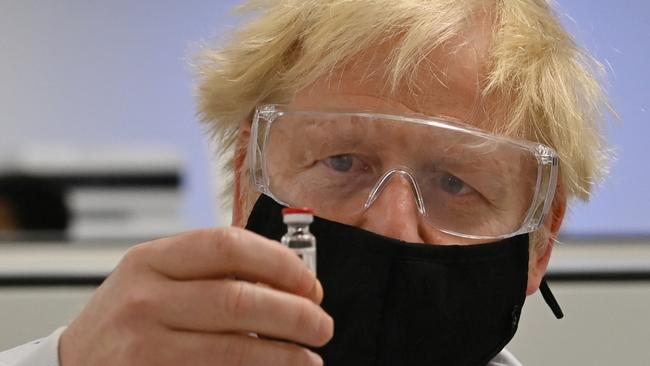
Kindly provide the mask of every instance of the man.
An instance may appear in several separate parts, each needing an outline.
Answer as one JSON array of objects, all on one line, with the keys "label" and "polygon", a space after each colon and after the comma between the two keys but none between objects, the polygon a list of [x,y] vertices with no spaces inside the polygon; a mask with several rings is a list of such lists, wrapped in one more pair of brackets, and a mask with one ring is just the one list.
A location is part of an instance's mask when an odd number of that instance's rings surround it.
[{"label": "man", "polygon": [[[225,48],[207,52],[199,68],[199,112],[232,160],[233,227],[192,232],[141,244],[131,249],[78,317],[68,326],[39,343],[10,351],[9,364],[38,364],[39,357],[49,357],[54,365],[58,346],[59,365],[320,365],[396,365],[400,364],[519,365],[503,348],[514,334],[524,297],[539,289],[569,198],[587,198],[592,184],[602,173],[603,146],[596,124],[603,101],[598,86],[584,64],[589,60],[577,49],[544,0],[316,1],[275,0],[251,4],[258,17],[238,30]],[[282,231],[279,210],[284,206],[312,206],[317,217],[312,228],[318,242],[318,278],[288,248],[254,233],[277,239]]]}]

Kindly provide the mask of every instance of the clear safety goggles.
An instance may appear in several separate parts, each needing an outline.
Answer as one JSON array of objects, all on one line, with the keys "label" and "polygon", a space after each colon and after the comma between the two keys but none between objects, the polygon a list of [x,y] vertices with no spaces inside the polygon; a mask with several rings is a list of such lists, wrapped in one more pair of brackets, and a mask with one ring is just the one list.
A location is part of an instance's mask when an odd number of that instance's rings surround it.
[{"label": "clear safety goggles", "polygon": [[495,135],[468,125],[436,118],[351,111],[322,111],[296,110],[280,105],[264,105],[257,108],[253,120],[249,150],[252,178],[257,189],[282,204],[295,207],[311,207],[318,216],[334,220],[361,214],[375,203],[383,191],[396,180],[411,191],[418,213],[434,228],[447,234],[472,239],[499,239],[533,231],[539,228],[549,210],[553,199],[558,171],[558,159],[554,150],[542,144]]}]

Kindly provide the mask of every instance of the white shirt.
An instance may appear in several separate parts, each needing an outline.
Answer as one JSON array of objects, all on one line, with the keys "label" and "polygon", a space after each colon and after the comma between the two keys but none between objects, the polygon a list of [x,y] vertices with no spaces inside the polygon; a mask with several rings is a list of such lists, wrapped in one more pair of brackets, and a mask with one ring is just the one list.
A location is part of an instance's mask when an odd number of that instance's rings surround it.
[{"label": "white shirt", "polygon": [[0,353],[0,366],[59,366],[58,353],[58,340],[65,327],[61,327],[47,337],[42,339],[36,340],[31,342]]},{"label": "white shirt", "polygon": [[[62,327],[47,337],[42,339],[31,342],[0,353],[0,366],[60,366],[58,360],[58,341],[61,334],[65,328]],[[523,366],[511,353],[504,349],[486,366]]]}]

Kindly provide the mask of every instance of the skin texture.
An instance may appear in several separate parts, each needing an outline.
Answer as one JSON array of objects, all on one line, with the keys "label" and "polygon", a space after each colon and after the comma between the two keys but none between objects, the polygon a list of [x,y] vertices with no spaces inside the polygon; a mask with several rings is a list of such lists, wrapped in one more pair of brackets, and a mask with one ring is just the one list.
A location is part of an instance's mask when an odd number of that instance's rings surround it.
[{"label": "skin texture", "polygon": [[[319,306],[323,296],[322,288],[314,276],[291,251],[283,246],[242,229],[256,197],[249,182],[242,179],[247,144],[250,133],[250,121],[242,121],[235,160],[235,188],[233,211],[233,227],[197,231],[140,244],[131,249],[80,314],[62,334],[59,351],[62,366],[155,365],[320,365],[323,361],[298,343],[320,347],[330,340],[334,331],[333,321]],[[495,96],[481,96],[480,87],[485,70],[484,56],[488,45],[489,31],[482,20],[459,40],[470,47],[447,46],[427,59],[417,76],[415,85],[400,85],[394,93],[389,93],[382,78],[385,56],[390,44],[378,46],[296,94],[290,105],[305,107],[350,106],[395,114],[416,112],[427,115],[451,117],[487,129],[499,123],[498,117],[485,112],[502,102]],[[452,239],[426,225],[418,214],[410,188],[402,179],[393,179],[372,206],[360,215],[353,217],[342,216],[338,219],[371,231],[409,241],[447,244]],[[546,224],[544,242],[531,254],[527,294],[537,291],[551,254],[553,239],[561,224],[566,204],[561,186]]]},{"label": "skin texture", "polygon": [[101,286],[83,311],[62,334],[59,347],[61,366],[102,365],[274,365],[321,365],[323,360],[300,345],[323,346],[333,336],[333,320],[318,306],[323,298],[322,286],[291,250],[277,243],[238,228],[218,228],[192,232],[137,245],[130,250],[109,277]]}]

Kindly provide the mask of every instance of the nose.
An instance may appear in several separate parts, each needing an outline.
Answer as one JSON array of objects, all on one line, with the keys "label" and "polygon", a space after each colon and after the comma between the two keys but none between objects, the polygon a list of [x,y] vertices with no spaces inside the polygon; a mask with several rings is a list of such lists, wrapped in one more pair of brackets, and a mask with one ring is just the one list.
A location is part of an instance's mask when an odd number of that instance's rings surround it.
[{"label": "nose", "polygon": [[419,201],[421,196],[416,193],[417,186],[411,176],[407,173],[398,171],[384,176],[377,185],[370,196],[360,222],[357,226],[384,236],[390,237],[409,242],[418,243],[425,243],[430,235],[427,236],[428,226],[420,212],[421,208]]}]

